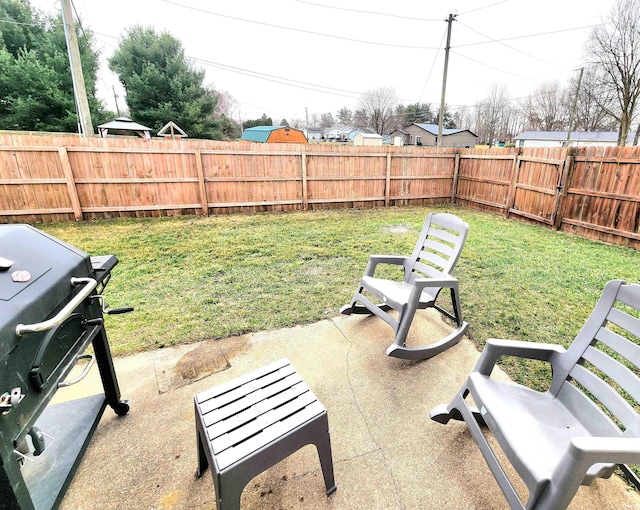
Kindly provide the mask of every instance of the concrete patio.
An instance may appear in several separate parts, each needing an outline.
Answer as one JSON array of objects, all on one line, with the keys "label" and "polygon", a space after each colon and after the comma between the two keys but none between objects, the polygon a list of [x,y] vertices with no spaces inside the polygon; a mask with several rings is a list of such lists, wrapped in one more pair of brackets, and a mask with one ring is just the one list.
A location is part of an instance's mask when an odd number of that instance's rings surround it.
[{"label": "concrete patio", "polygon": [[[327,499],[316,450],[310,445],[253,479],[246,487],[242,499],[242,509],[500,509],[509,508],[465,425],[459,421],[443,426],[429,420],[429,409],[450,400],[476,362],[479,353],[467,339],[429,361],[409,362],[387,357],[383,352],[393,339],[391,329],[378,318],[362,316],[338,316],[309,325],[158,350],[115,360],[122,396],[131,400],[131,412],[120,419],[108,407],[60,508],[65,509],[215,509],[215,498],[210,470],[200,480],[194,477],[197,461],[193,398],[197,393],[286,356],[328,410],[337,492]],[[640,508],[640,494],[615,475],[610,480],[598,480],[590,487],[582,487],[570,508],[583,510]],[[409,339],[439,339],[451,329],[432,311],[421,311],[417,317]],[[61,399],[93,394],[100,385],[96,369],[79,385],[59,391]]]}]

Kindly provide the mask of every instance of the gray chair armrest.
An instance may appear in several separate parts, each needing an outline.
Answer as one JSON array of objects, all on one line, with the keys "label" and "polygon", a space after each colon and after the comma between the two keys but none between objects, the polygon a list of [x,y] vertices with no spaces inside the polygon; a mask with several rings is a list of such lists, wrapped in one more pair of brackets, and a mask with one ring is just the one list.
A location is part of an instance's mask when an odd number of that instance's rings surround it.
[{"label": "gray chair armrest", "polygon": [[409,261],[409,257],[405,256],[381,255],[370,255],[367,266],[365,270],[365,276],[374,276],[375,269],[378,264],[385,264],[400,265],[404,266],[406,271],[406,266]]},{"label": "gray chair armrest", "polygon": [[636,464],[640,462],[640,437],[608,437],[585,436],[572,438],[560,463],[556,467],[552,476],[555,480],[559,492],[565,491],[571,485],[576,486],[583,483],[583,479],[592,466],[599,464]]},{"label": "gray chair armrest", "polygon": [[443,287],[450,288],[457,288],[459,283],[458,279],[451,276],[444,275],[437,278],[416,278],[413,282],[413,286],[421,289],[428,288],[439,288]]},{"label": "gray chair armrest", "polygon": [[576,456],[585,462],[589,466],[598,462],[621,464],[636,464],[640,462],[640,438],[634,437],[604,437],[586,436],[573,438],[568,449],[571,456]]},{"label": "gray chair armrest", "polygon": [[478,361],[474,370],[484,375],[489,376],[499,357],[504,356],[512,356],[549,362],[553,365],[555,357],[565,352],[565,348],[556,344],[547,344],[513,340],[489,339],[486,344]]},{"label": "gray chair armrest", "polygon": [[450,288],[458,290],[458,279],[448,276],[443,276],[438,278],[416,278],[412,283],[412,287],[408,302],[418,302],[424,288]]}]

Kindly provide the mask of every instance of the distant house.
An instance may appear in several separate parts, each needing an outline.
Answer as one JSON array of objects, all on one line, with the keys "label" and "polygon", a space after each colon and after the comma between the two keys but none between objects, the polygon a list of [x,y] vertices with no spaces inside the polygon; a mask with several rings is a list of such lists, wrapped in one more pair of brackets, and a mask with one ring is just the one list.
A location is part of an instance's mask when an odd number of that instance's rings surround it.
[{"label": "distant house", "polygon": [[308,140],[324,140],[324,131],[326,131],[322,128],[307,128],[306,130],[305,128],[306,135]]},{"label": "distant house", "polygon": [[[567,139],[567,131],[528,131],[522,133],[514,138],[517,147],[561,147],[565,146]],[[618,133],[614,131],[604,132],[593,132],[577,131],[571,133],[568,146],[613,146],[617,145],[618,137]],[[629,133],[627,140],[628,146],[633,143],[634,133]]]},{"label": "distant house", "polygon": [[381,135],[373,133],[366,133],[360,132],[355,135],[353,139],[353,144],[356,146],[382,146],[383,142],[383,138]]},{"label": "distant house", "polygon": [[344,142],[352,141],[354,129],[350,127],[341,126],[337,127],[315,128],[311,127],[304,130],[309,141],[313,141]]},{"label": "distant house", "polygon": [[343,142],[349,141],[349,133],[354,129],[350,128],[334,127],[324,131],[324,138],[326,141]]},{"label": "distant house", "polygon": [[307,143],[307,139],[304,133],[300,130],[285,126],[257,126],[255,127],[245,129],[241,137],[241,140],[254,142],[267,143]]},{"label": "distant house", "polygon": [[[396,143],[395,138],[402,137],[404,145],[419,145],[431,147],[437,146],[438,124],[415,123],[411,125],[394,131],[390,135],[391,143]],[[474,147],[477,142],[477,135],[467,129],[443,129],[441,147]]]}]

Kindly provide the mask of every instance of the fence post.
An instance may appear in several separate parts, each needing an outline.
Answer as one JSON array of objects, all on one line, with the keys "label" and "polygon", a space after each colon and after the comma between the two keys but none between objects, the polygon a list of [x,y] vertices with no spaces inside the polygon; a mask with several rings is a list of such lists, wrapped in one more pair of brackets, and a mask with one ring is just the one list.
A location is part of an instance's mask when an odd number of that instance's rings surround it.
[{"label": "fence post", "polygon": [[564,204],[568,195],[568,190],[571,176],[572,176],[574,168],[575,160],[572,149],[570,147],[567,151],[567,155],[563,166],[561,178],[558,186],[556,192],[553,216],[553,228],[556,230],[560,230],[562,223],[562,212],[564,209]]},{"label": "fence post", "polygon": [[208,216],[208,200],[203,168],[202,160],[201,149],[195,149],[195,157],[196,167],[198,178],[199,191],[202,210],[203,216]]},{"label": "fence post", "polygon": [[84,219],[80,202],[72,170],[68,156],[67,149],[64,147],[59,147],[58,151],[61,164],[65,178],[74,214],[76,221],[81,221]]},{"label": "fence post", "polygon": [[302,204],[303,210],[308,210],[308,192],[307,169],[307,159],[306,146],[303,144],[301,144],[301,162],[302,184]]},{"label": "fence post", "polygon": [[514,155],[514,159],[512,167],[512,178],[507,198],[507,202],[505,212],[505,217],[509,218],[511,208],[513,207],[515,200],[515,195],[517,187],[518,180],[521,161],[520,159],[521,149],[516,149],[516,153]]},{"label": "fence post", "polygon": [[451,204],[455,204],[456,202],[457,189],[458,185],[459,175],[460,159],[460,155],[457,151],[455,155],[453,178],[451,196]]},{"label": "fence post", "polygon": [[386,164],[385,187],[385,207],[388,207],[390,203],[390,187],[391,165],[391,156],[392,158],[391,152],[387,152]]}]

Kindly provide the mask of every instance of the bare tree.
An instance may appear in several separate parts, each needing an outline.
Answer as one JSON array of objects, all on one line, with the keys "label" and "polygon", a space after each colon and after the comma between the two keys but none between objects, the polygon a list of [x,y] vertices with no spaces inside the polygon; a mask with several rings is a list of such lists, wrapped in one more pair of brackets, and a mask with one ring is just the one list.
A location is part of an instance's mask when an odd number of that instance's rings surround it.
[{"label": "bare tree", "polygon": [[361,130],[365,130],[368,129],[368,119],[366,109],[360,108],[355,111],[354,110],[353,119],[354,128],[355,127]]},{"label": "bare tree", "polygon": [[359,101],[358,110],[363,111],[366,118],[366,127],[383,136],[388,134],[395,128],[396,124],[395,112],[398,102],[397,94],[394,88],[390,87],[379,87],[377,88],[368,90],[362,94]]},{"label": "bare tree", "polygon": [[527,128],[532,130],[551,131],[557,131],[562,130],[567,127],[570,109],[570,102],[567,98],[567,93],[563,88],[558,80],[543,83],[536,88],[533,93],[526,97],[520,104],[521,110],[527,122]]},{"label": "bare tree", "polygon": [[345,126],[350,126],[353,122],[353,114],[350,109],[346,107],[342,107],[337,113],[337,118],[340,125]]},{"label": "bare tree", "polygon": [[[601,104],[602,108],[619,122],[618,145],[624,146],[628,135],[640,95],[640,0],[619,0],[612,9],[607,19],[592,29],[587,46],[588,57],[591,63],[598,67],[598,86],[601,92],[614,90],[616,99],[614,107],[607,105]],[[599,100],[599,93],[594,97]]]},{"label": "bare tree", "polygon": [[[596,70],[592,65],[584,69],[583,76],[578,93],[578,99],[576,104],[575,121],[575,129],[578,131],[611,131],[617,129],[617,121],[606,111],[612,109],[615,102],[615,94],[613,90],[609,89],[601,90]],[[568,87],[567,100],[572,100],[575,96],[578,83],[578,76],[575,75],[570,79]],[[607,105],[606,109],[601,105]]]},{"label": "bare tree", "polygon": [[214,112],[214,116],[217,117],[224,114],[228,117],[234,117],[238,111],[240,103],[227,91],[217,91],[218,100],[216,106],[216,108]]},{"label": "bare tree", "polygon": [[511,104],[511,97],[505,85],[494,83],[490,88],[486,97],[475,105],[476,111],[475,134],[478,135],[480,143],[484,143],[491,146],[499,139],[505,140],[510,138],[514,135],[510,131],[510,120],[514,113]]},{"label": "bare tree", "polygon": [[320,127],[323,128],[329,128],[334,126],[335,122],[331,113],[329,112],[330,113],[325,113],[321,114],[320,121]]},{"label": "bare tree", "polygon": [[453,116],[456,127],[462,129],[470,129],[473,125],[473,116],[471,112],[467,106],[457,107]]}]

